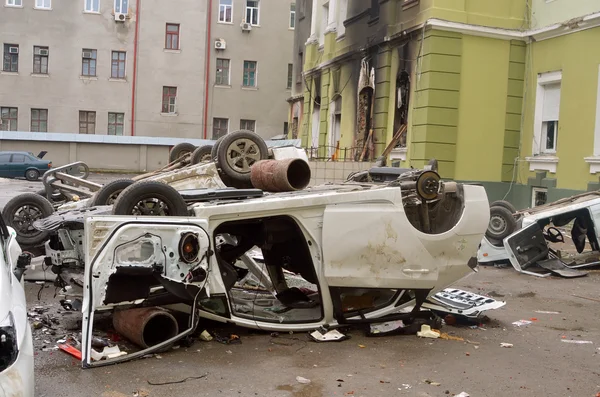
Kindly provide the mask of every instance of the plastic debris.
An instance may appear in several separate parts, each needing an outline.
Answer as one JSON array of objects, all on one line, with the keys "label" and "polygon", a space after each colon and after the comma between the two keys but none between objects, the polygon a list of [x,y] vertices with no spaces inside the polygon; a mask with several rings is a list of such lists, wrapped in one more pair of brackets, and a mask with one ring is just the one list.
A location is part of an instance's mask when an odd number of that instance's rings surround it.
[{"label": "plastic debris", "polygon": [[510,343],[500,343],[500,346],[504,348],[512,348],[514,345]]},{"label": "plastic debris", "polygon": [[593,344],[593,342],[592,341],[578,340],[570,340],[562,339],[561,341],[566,343],[579,344]]},{"label": "plastic debris", "polygon": [[409,384],[403,384],[400,386],[403,386],[397,389],[399,390],[405,390],[410,389],[413,387]]},{"label": "plastic debris", "polygon": [[518,327],[527,326],[531,324],[532,322],[533,321],[525,320],[520,320],[512,323],[513,325]]},{"label": "plastic debris", "polygon": [[560,312],[552,311],[545,311],[537,310],[539,311],[535,311],[535,313],[546,314],[560,314]]},{"label": "plastic debris", "polygon": [[314,341],[319,342],[342,341],[348,339],[348,336],[345,335],[336,330],[331,330],[325,333],[322,333],[321,330],[316,330],[309,334],[309,335]]},{"label": "plastic debris", "polygon": [[366,348],[366,346],[361,344],[359,344],[358,347],[361,348]]},{"label": "plastic debris", "polygon": [[461,392],[461,393],[454,396],[455,397],[470,397],[470,395],[469,394],[465,392]]},{"label": "plastic debris", "polygon": [[440,339],[448,340],[463,341],[464,341],[464,338],[450,335],[446,333],[440,333],[439,335]]},{"label": "plastic debris", "polygon": [[421,327],[421,331],[417,332],[417,336],[419,337],[432,338],[438,338],[440,337],[440,333],[433,331],[429,325],[425,324],[424,323]]},{"label": "plastic debris", "polygon": [[127,352],[121,351],[118,346],[114,346],[110,347],[105,347],[101,353],[91,348],[91,356],[93,360],[98,361],[105,359],[111,359],[119,357],[127,354]]},{"label": "plastic debris", "polygon": [[78,359],[81,360],[82,356],[81,351],[74,347],[70,345],[66,344],[61,344],[57,346],[62,350],[69,354]]},{"label": "plastic debris", "polygon": [[300,376],[297,376],[296,379],[299,383],[303,384],[307,384],[311,383],[310,379],[305,378]]},{"label": "plastic debris", "polygon": [[432,381],[432,380],[427,379],[423,381],[424,383],[429,384],[433,386],[440,386],[441,384],[442,383]]},{"label": "plastic debris", "polygon": [[398,320],[396,321],[392,321],[381,323],[375,323],[370,325],[370,333],[373,334],[385,333],[389,332],[394,331],[400,328],[404,328],[404,324],[402,320]]},{"label": "plastic debris", "polygon": [[200,334],[199,339],[203,341],[212,341],[213,339],[213,337],[205,330]]}]

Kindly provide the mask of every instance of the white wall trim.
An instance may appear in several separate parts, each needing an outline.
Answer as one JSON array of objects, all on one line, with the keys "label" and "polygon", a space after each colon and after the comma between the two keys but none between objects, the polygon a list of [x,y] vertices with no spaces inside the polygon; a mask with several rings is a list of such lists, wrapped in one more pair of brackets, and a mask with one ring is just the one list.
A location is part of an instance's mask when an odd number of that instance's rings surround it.
[{"label": "white wall trim", "polygon": [[555,156],[534,156],[532,157],[526,157],[526,161],[528,161],[530,165],[529,170],[532,171],[547,171],[552,173],[556,173],[559,160],[559,158]]},{"label": "white wall trim", "polygon": [[590,174],[595,174],[600,172],[600,156],[592,156],[590,157],[586,157],[585,156],[584,161],[589,164],[590,168]]},{"label": "white wall trim", "polygon": [[600,64],[599,66],[598,77],[597,90],[596,117],[595,124],[593,154],[595,156],[600,156]]},{"label": "white wall trim", "polygon": [[390,154],[390,160],[397,160],[406,161],[407,157],[407,147],[402,147],[398,148],[393,148]]}]

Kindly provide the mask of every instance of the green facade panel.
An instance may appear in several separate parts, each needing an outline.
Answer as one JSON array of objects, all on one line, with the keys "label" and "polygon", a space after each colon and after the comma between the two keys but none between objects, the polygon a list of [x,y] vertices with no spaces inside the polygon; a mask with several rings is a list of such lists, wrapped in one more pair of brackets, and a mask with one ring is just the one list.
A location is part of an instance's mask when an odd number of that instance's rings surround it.
[{"label": "green facade panel", "polygon": [[452,73],[460,73],[461,69],[461,60],[460,56],[454,55],[432,54],[428,54],[423,56],[421,62],[421,71],[423,72],[438,71]]},{"label": "green facade panel", "polygon": [[510,79],[508,81],[508,96],[521,97],[523,97],[524,83],[522,80],[518,80]]},{"label": "green facade panel", "polygon": [[448,144],[434,143],[426,142],[428,143],[413,143],[411,149],[411,156],[416,159],[429,159],[434,158],[441,161],[446,161],[451,162],[455,160],[456,152],[456,146],[452,144]]},{"label": "green facade panel", "polygon": [[[429,36],[425,38],[423,48],[423,54],[435,54],[456,55],[460,55],[462,50],[461,45],[461,39],[456,37]],[[444,36],[447,32],[443,32]]]},{"label": "green facade panel", "polygon": [[520,137],[520,133],[521,132],[517,131],[506,130],[505,132],[504,141],[504,147],[507,148],[518,148],[519,146]]},{"label": "green facade panel", "polygon": [[513,62],[509,62],[509,78],[511,79],[520,80],[524,80],[525,76],[525,64],[521,63]]},{"label": "green facade panel", "polygon": [[458,111],[455,109],[428,107],[426,108],[415,109],[413,112],[413,125],[426,125],[430,124],[444,126],[457,126],[458,122]]},{"label": "green facade panel", "polygon": [[506,112],[512,114],[518,114],[520,115],[522,111],[523,102],[522,98],[518,97],[513,97],[509,96],[508,98],[507,96],[507,107]]},{"label": "green facade panel", "polygon": [[433,71],[431,72],[422,73],[420,81],[418,83],[417,89],[418,91],[430,89],[436,89],[458,91],[460,90],[460,74]]},{"label": "green facade panel", "polygon": [[519,114],[513,114],[507,113],[506,116],[505,122],[505,126],[506,130],[519,131],[520,131],[521,127],[521,115]]},{"label": "green facade panel", "polygon": [[437,90],[431,89],[429,90],[420,91],[416,93],[414,101],[414,109],[422,108],[430,106],[444,108],[455,109],[459,109],[459,92],[457,91]]},{"label": "green facade panel", "polygon": [[442,126],[434,125],[422,125],[420,126],[413,126],[411,133],[411,142],[416,143],[433,143],[456,144],[457,138],[457,127]]}]

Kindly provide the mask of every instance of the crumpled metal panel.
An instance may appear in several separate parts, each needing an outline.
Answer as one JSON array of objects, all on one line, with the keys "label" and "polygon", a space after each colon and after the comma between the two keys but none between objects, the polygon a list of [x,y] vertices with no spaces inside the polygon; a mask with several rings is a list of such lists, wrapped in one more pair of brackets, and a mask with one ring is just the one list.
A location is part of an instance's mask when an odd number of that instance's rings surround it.
[{"label": "crumpled metal panel", "polygon": [[217,168],[214,162],[203,163],[168,172],[149,178],[151,180],[165,182],[177,190],[198,189],[208,188],[213,189],[223,188],[227,187],[220,178]]},{"label": "crumpled metal panel", "polygon": [[66,227],[70,224],[80,224],[83,228],[85,216],[92,215],[106,215],[111,213],[112,206],[99,206],[97,207],[93,207],[69,210],[61,211],[55,213],[46,218],[34,222],[33,227],[38,230],[43,231],[55,231],[62,227]]}]

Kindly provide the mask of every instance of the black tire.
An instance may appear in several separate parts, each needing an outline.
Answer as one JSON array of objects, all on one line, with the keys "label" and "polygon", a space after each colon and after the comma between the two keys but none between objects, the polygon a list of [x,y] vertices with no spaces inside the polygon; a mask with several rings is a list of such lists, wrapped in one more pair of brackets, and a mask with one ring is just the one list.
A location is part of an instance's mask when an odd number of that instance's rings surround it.
[{"label": "black tire", "polygon": [[502,240],[514,232],[517,228],[517,223],[509,209],[499,206],[490,207],[490,221],[485,235],[491,238],[498,240]]},{"label": "black tire", "polygon": [[185,142],[184,142],[174,146],[171,150],[169,156],[169,162],[173,162],[183,156],[186,152],[191,154],[196,148],[193,144]]},{"label": "black tire", "polygon": [[194,164],[198,164],[204,161],[209,161],[213,160],[211,154],[213,146],[211,145],[205,145],[197,148],[196,148],[192,154],[191,163]]},{"label": "black tire", "polygon": [[2,215],[7,225],[15,229],[17,233],[17,242],[24,247],[29,247],[39,245],[48,239],[49,235],[49,231],[39,231],[33,228],[33,222],[39,219],[43,219],[54,213],[54,209],[51,203],[46,198],[34,193],[25,193],[17,196],[10,200],[5,206],[3,210]]},{"label": "black tire", "polygon": [[37,169],[30,169],[25,172],[25,178],[29,181],[36,181],[39,179],[40,173]]},{"label": "black tire", "polygon": [[216,141],[212,148],[211,153],[211,157],[212,161],[216,161],[218,153],[218,149],[221,143],[225,136],[225,135],[216,140]]},{"label": "black tire", "polygon": [[128,187],[135,183],[135,181],[128,179],[119,179],[110,182],[106,184],[90,198],[88,206],[91,207],[98,206],[113,205],[116,200],[121,192]]},{"label": "black tire", "polygon": [[[268,159],[268,149],[264,140],[254,132],[246,130],[241,130],[225,135],[219,144],[217,156],[217,165],[223,175],[227,177],[237,187],[251,187],[250,174],[250,168],[257,161]],[[239,155],[232,158],[231,154],[234,152],[234,147]]]},{"label": "black tire", "polygon": [[498,206],[503,207],[507,209],[512,213],[513,213],[517,212],[516,208],[510,202],[503,200],[499,200],[495,201],[490,204],[490,208],[496,206]]},{"label": "black tire", "polygon": [[[67,200],[67,197],[62,193],[58,190],[54,190],[51,195],[50,200],[51,203],[61,202]],[[34,193],[48,199],[45,189],[42,189]]]},{"label": "black tire", "polygon": [[123,190],[116,200],[112,210],[112,214],[117,215],[158,216],[188,216],[189,212],[186,204],[181,195],[172,187],[162,182],[149,180],[143,180],[135,183]]}]

